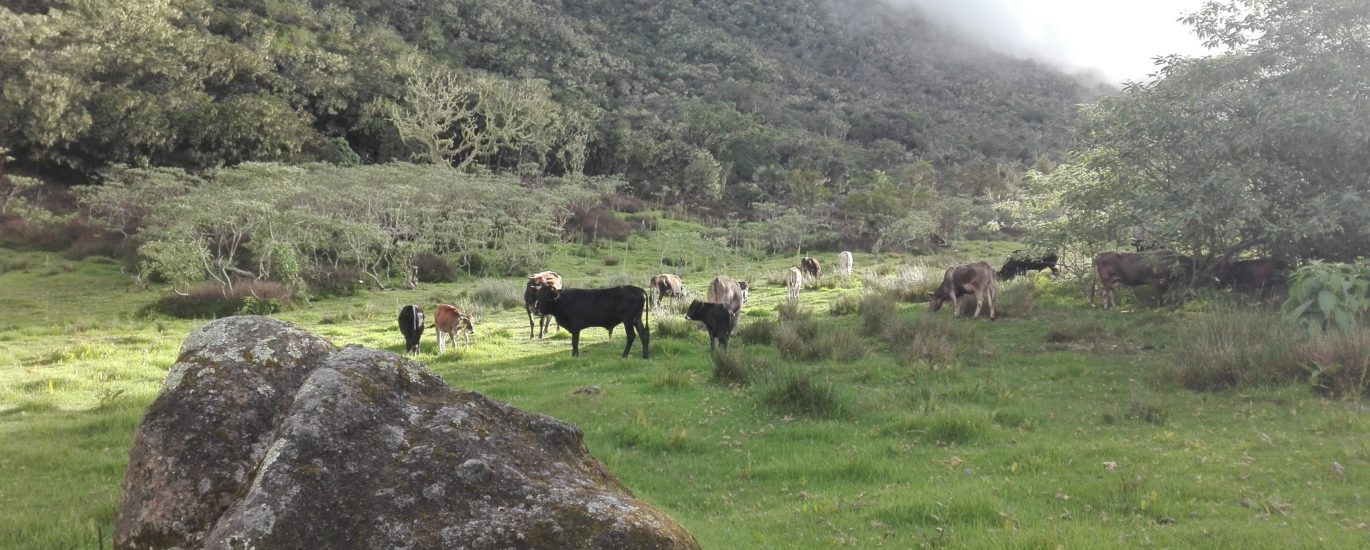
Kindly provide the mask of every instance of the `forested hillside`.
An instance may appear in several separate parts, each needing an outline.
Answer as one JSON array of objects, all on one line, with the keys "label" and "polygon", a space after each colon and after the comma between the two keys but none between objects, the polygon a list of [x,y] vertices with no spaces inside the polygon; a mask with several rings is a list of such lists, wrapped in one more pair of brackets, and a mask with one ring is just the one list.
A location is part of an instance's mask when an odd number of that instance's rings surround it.
[{"label": "forested hillside", "polygon": [[1084,87],[1044,66],[1000,56],[878,0],[699,1],[391,0],[125,0],[0,1],[0,145],[8,148],[9,170],[95,179],[110,164],[173,166],[195,171],[247,161],[362,163],[415,160],[530,174],[620,175],[637,196],[666,203],[723,204],[744,208],[756,202],[838,205],[843,194],[880,183],[871,170],[893,173],[893,185],[940,184],[944,195],[978,196],[1004,185],[1007,174],[1065,148]]}]

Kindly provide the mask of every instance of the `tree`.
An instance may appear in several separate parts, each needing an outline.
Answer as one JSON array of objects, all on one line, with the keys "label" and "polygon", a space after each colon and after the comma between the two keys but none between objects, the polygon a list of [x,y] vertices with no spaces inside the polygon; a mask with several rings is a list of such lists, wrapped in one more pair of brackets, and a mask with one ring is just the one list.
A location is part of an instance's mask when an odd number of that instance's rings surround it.
[{"label": "tree", "polygon": [[1203,10],[1184,18],[1211,47],[1226,48],[1224,55],[1197,58],[1169,57],[1162,60],[1154,80],[1130,84],[1120,97],[1106,98],[1084,110],[1080,133],[1082,146],[1049,175],[1036,179],[1035,196],[1023,203],[1040,240],[1100,247],[1140,230],[1208,263],[1250,252],[1289,258],[1351,259],[1370,250],[1370,159],[1365,153],[1370,137],[1370,74],[1364,67],[1370,55],[1370,12],[1361,0],[1271,0],[1259,2],[1208,3]]}]

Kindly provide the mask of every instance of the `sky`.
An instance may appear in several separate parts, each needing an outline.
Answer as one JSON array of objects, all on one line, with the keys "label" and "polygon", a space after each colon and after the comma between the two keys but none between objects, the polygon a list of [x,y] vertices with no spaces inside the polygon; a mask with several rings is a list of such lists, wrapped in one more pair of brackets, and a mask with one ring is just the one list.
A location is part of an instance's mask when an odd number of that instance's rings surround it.
[{"label": "sky", "polygon": [[1206,52],[1187,26],[1176,21],[1183,14],[1198,10],[1205,0],[885,0],[895,5],[913,5],[927,12],[933,19],[953,26],[976,37],[995,49],[1014,56],[1042,61],[1073,73],[1095,72],[1111,83],[1119,84],[1126,80],[1143,80],[1154,68],[1153,57],[1170,54],[1201,55]]}]

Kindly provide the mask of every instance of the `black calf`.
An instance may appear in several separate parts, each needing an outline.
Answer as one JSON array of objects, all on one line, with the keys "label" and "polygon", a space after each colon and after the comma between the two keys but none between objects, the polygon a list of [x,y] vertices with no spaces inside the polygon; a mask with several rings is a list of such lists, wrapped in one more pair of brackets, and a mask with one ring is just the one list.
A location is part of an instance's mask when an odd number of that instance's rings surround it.
[{"label": "black calf", "polygon": [[1010,254],[1004,265],[999,270],[998,275],[1001,280],[1010,280],[1015,277],[1025,275],[1030,271],[1046,269],[1050,269],[1054,275],[1059,274],[1057,266],[1058,258],[1056,253],[1050,252],[1039,258],[1031,256],[1021,250],[1016,250]]},{"label": "black calf", "polygon": [[644,320],[648,301],[646,291],[639,287],[626,285],[607,289],[559,289],[543,286],[538,289],[533,309],[538,315],[552,315],[559,326],[568,330],[572,336],[573,357],[579,357],[578,350],[580,331],[586,328],[597,327],[608,329],[611,335],[614,328],[621,324],[625,326],[627,333],[627,343],[622,356],[627,357],[638,332],[642,338],[642,358],[649,358],[649,329]]},{"label": "black calf", "polygon": [[407,352],[414,355],[418,355],[420,348],[420,339],[424,329],[424,314],[421,306],[413,305],[406,305],[401,308],[398,319],[399,328],[405,339]]},{"label": "black calf", "polygon": [[726,305],[717,303],[703,302],[696,300],[690,304],[686,314],[686,319],[703,322],[710,336],[711,351],[717,342],[721,343],[722,347],[726,349],[729,347],[729,339],[735,327],[735,319]]}]

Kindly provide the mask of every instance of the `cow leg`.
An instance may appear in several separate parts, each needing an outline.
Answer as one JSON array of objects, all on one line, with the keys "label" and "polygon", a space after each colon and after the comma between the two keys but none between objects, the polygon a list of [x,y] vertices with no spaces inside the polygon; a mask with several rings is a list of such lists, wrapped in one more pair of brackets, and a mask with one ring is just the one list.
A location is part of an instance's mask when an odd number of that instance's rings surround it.
[{"label": "cow leg", "polygon": [[975,292],[976,304],[976,308],[972,318],[978,318],[978,317],[983,307],[984,297],[984,292]]},{"label": "cow leg", "polygon": [[623,323],[627,334],[626,338],[627,342],[621,357],[626,357],[628,356],[634,341],[636,333],[634,323],[628,322]]},{"label": "cow leg", "polygon": [[534,325],[533,316],[531,310],[531,306],[526,306],[526,311],[530,328],[530,339],[534,338]]},{"label": "cow leg", "polygon": [[989,318],[992,322],[996,318],[994,303],[997,291],[994,287],[992,281],[987,290],[987,299],[989,303]]},{"label": "cow leg", "polygon": [[579,355],[578,347],[579,343],[580,335],[579,329],[574,331],[571,331],[571,335],[573,351],[573,357],[578,357]]},{"label": "cow leg", "polygon": [[445,352],[444,337],[443,339],[444,334],[442,331],[438,331],[437,336],[438,350],[438,354],[441,355]]},{"label": "cow leg", "polygon": [[958,294],[954,289],[952,293],[951,300],[953,305],[953,309],[952,309],[954,317],[959,317],[961,312],[959,304],[959,299]]}]

